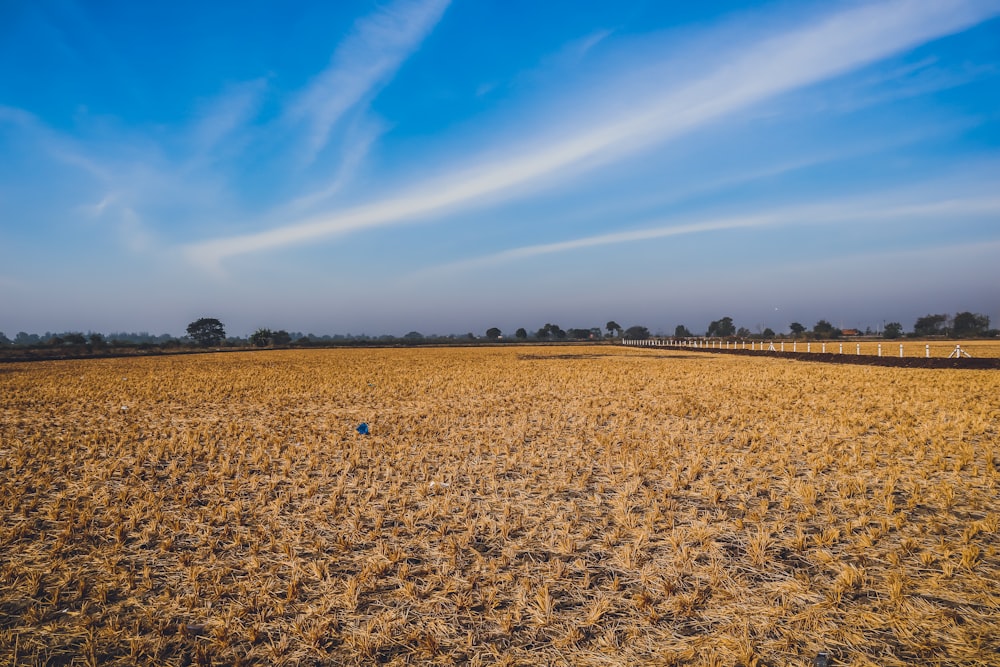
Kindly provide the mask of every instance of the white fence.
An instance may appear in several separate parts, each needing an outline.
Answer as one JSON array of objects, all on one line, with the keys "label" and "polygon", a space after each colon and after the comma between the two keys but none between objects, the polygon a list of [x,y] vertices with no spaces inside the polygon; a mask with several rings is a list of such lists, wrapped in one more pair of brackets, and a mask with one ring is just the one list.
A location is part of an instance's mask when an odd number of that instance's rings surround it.
[{"label": "white fence", "polygon": [[[680,348],[706,350],[745,350],[762,352],[823,353],[883,356],[897,356],[901,358],[908,356],[903,343],[824,341],[770,341],[748,340],[727,340],[704,338],[664,338],[632,339],[624,338],[620,341],[626,346],[639,347]],[[910,344],[910,356],[932,357],[930,344]],[[969,353],[956,343],[954,349],[948,348],[948,358],[959,357],[970,357]]]}]

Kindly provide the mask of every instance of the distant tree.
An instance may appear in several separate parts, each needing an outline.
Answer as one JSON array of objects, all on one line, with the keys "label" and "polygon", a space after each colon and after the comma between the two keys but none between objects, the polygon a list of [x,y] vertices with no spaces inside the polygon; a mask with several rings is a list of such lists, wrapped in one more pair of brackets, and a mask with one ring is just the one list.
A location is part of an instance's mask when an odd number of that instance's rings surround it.
[{"label": "distant tree", "polygon": [[819,339],[829,339],[838,338],[841,334],[840,330],[833,326],[832,324],[825,320],[819,320],[813,328],[813,335]]},{"label": "distant tree", "polygon": [[30,334],[22,331],[17,333],[14,340],[14,345],[23,346],[33,345],[40,342],[39,336],[36,334]]},{"label": "distant tree", "polygon": [[885,325],[883,332],[883,337],[887,339],[897,339],[903,336],[903,326],[897,322],[890,322]]},{"label": "distant tree", "polygon": [[12,344],[12,341],[6,337],[3,332],[0,332],[0,345],[8,345]]},{"label": "distant tree", "polygon": [[733,319],[727,316],[710,323],[707,333],[708,337],[728,337],[734,335],[736,329],[733,323]]},{"label": "distant tree", "polygon": [[271,338],[271,344],[278,346],[288,345],[292,340],[292,335],[288,332],[284,330],[273,331]]},{"label": "distant tree", "polygon": [[683,325],[676,325],[674,336],[677,337],[686,338],[693,337],[693,335],[687,327]]},{"label": "distant tree", "polygon": [[772,338],[775,336],[775,332],[770,328],[765,328],[762,333],[762,337],[767,338]]},{"label": "distant tree", "polygon": [[614,336],[616,331],[619,336],[621,335],[622,327],[616,322],[612,320],[606,323],[605,327],[608,332],[609,336]]},{"label": "distant tree", "polygon": [[486,337],[491,340],[498,340],[502,335],[502,331],[496,327],[492,327],[486,331]]},{"label": "distant tree", "polygon": [[576,340],[589,340],[592,336],[593,333],[591,329],[573,328],[567,330],[566,334],[568,338]]},{"label": "distant tree", "polygon": [[632,326],[625,330],[624,335],[625,338],[642,340],[650,338],[650,333],[647,327],[636,325],[636,326]]},{"label": "distant tree", "polygon": [[88,341],[93,347],[98,348],[105,346],[105,340],[103,335],[99,333],[95,333],[91,332],[88,337]]},{"label": "distant tree", "polygon": [[917,337],[942,335],[946,333],[945,328],[948,318],[947,314],[929,314],[925,316],[918,318],[915,323],[913,331]]},{"label": "distant tree", "polygon": [[989,317],[981,314],[968,312],[967,311],[956,314],[952,324],[953,336],[961,338],[976,337],[983,336],[989,329],[990,320]]},{"label": "distant tree", "polygon": [[271,344],[272,340],[272,331],[267,328],[258,328],[254,333],[250,335],[249,340],[250,344],[256,347],[265,347]]},{"label": "distant tree", "polygon": [[523,340],[527,338],[527,331],[523,327],[516,329],[515,336],[518,339]]},{"label": "distant tree", "polygon": [[411,331],[404,335],[402,339],[409,341],[420,341],[424,339],[424,335],[419,332],[415,331]]},{"label": "distant tree", "polygon": [[536,332],[536,338],[542,340],[546,340],[550,338],[563,339],[566,337],[566,332],[561,329],[558,325],[550,323],[546,323],[543,327]]},{"label": "distant tree", "polygon": [[744,327],[740,327],[736,332],[736,336],[742,338],[746,338],[750,336],[752,332],[748,328]]},{"label": "distant tree", "polygon": [[187,325],[187,335],[197,344],[203,347],[208,347],[221,344],[226,338],[224,327],[221,321],[215,318],[201,318]]},{"label": "distant tree", "polygon": [[87,341],[86,337],[81,332],[66,332],[62,337],[64,344],[81,345],[85,345]]},{"label": "distant tree", "polygon": [[792,322],[789,326],[791,332],[793,336],[797,337],[802,335],[806,330],[805,326],[798,322]]}]

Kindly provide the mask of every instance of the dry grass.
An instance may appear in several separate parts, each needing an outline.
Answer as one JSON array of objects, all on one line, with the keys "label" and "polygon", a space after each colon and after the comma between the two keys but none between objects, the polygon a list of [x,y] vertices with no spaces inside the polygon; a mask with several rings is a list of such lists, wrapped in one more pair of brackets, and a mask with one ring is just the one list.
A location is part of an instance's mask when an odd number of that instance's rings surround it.
[{"label": "dry grass", "polygon": [[[784,360],[604,347],[298,351],[6,365],[0,369],[0,662],[7,664],[567,664],[804,665],[823,649],[840,665],[996,665],[1000,660],[1000,492],[1000,374],[989,371],[940,371],[818,365]],[[368,438],[353,431],[361,420],[372,425]]]}]

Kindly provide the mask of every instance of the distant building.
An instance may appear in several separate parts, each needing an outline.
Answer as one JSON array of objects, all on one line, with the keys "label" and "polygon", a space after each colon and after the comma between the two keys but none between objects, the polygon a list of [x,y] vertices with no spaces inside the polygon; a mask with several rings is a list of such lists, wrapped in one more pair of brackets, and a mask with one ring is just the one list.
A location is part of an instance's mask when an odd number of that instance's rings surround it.
[{"label": "distant building", "polygon": [[862,332],[857,329],[841,329],[841,336],[861,336]]}]

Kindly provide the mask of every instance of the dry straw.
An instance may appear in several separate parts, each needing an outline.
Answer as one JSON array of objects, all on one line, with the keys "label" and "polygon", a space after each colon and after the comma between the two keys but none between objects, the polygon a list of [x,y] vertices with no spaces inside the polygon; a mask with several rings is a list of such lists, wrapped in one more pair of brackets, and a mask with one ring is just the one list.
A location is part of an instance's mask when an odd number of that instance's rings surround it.
[{"label": "dry straw", "polygon": [[[998,488],[1000,377],[996,373],[827,366],[772,360],[601,347],[298,351],[7,365],[0,371],[0,664],[325,664],[806,665],[825,652],[830,665],[995,665],[1000,654],[1000,494]],[[363,421],[372,427],[364,438],[354,428]]]}]

